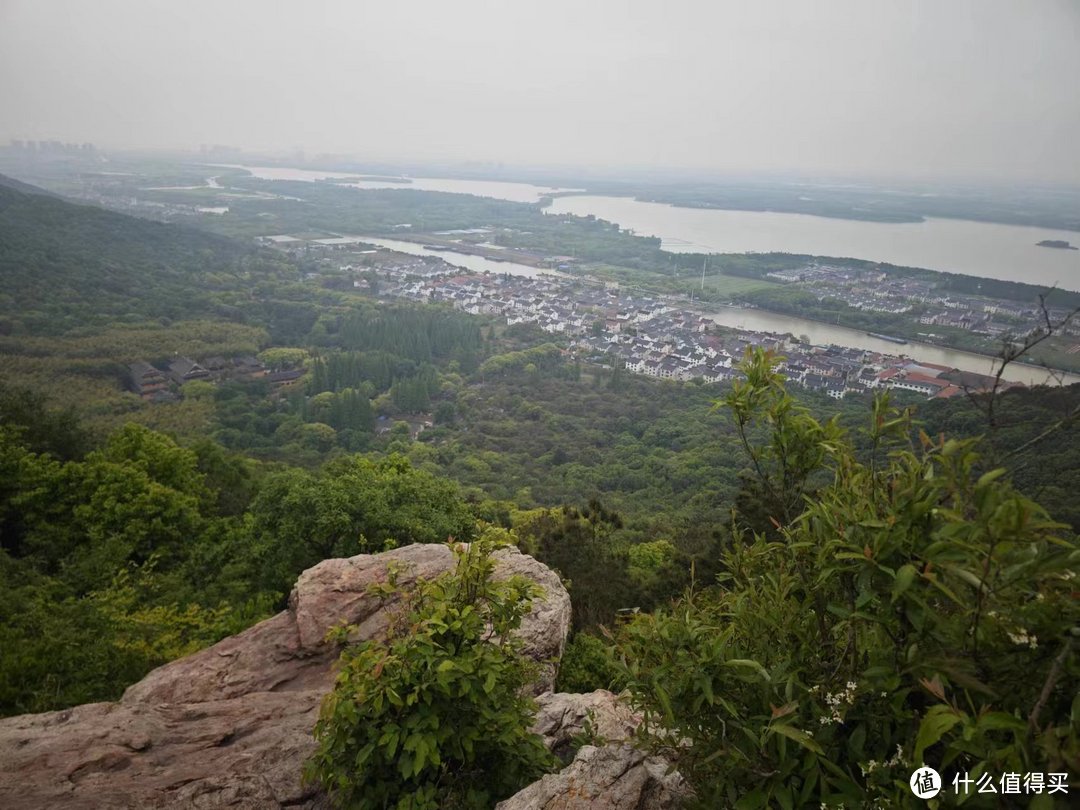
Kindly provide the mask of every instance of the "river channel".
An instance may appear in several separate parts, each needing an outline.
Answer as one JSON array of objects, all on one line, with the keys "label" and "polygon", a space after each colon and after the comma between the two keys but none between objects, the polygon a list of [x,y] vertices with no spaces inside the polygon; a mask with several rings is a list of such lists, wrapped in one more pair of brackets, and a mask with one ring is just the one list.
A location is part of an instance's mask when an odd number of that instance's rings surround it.
[{"label": "river channel", "polygon": [[441,258],[451,265],[475,272],[505,273],[519,276],[536,277],[542,274],[569,277],[564,273],[508,261],[493,261],[481,256],[458,253],[453,251],[433,250],[418,243],[409,241],[360,236],[356,240],[402,253],[420,256],[431,256]]},{"label": "river channel", "polygon": [[[1040,247],[1036,243],[1046,240],[1080,242],[1077,232],[932,217],[920,223],[886,223],[771,212],[685,208],[622,197],[587,195],[557,197],[545,211],[552,214],[594,215],[640,234],[661,237],[663,249],[675,252],[747,253],[772,251],[861,259],[1004,280],[1018,280],[1045,286],[1080,291],[1080,251]],[[361,189],[406,188],[468,194],[520,202],[536,202],[544,195],[569,190],[510,182],[432,178],[404,178],[408,183],[367,180],[343,184]],[[263,179],[312,181],[356,177],[356,173],[319,171],[280,167],[238,166]]]}]

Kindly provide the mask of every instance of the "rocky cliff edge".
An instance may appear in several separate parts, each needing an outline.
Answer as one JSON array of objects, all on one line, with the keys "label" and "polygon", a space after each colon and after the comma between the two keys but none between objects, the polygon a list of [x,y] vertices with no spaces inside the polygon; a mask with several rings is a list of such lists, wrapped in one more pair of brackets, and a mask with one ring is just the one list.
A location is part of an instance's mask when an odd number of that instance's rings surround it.
[{"label": "rocky cliff edge", "polygon": [[[34,808],[323,808],[328,804],[316,788],[300,784],[301,765],[315,748],[312,733],[322,698],[331,689],[339,650],[323,641],[327,630],[343,622],[357,626],[361,637],[370,639],[384,630],[393,604],[368,595],[368,586],[386,579],[390,561],[402,569],[397,581],[404,587],[452,569],[453,551],[441,545],[414,545],[383,553],[324,561],[300,575],[285,611],[211,647],[158,668],[129,688],[118,702],[89,704],[57,712],[0,719],[0,807]],[[556,666],[570,629],[570,598],[555,572],[513,548],[496,552],[496,577],[527,576],[544,589],[519,631],[527,654],[541,664],[536,730],[554,751],[566,751],[591,710],[594,726],[611,744],[599,749],[586,745],[562,773],[546,777],[500,805],[503,809],[555,807],[668,808],[683,789],[678,775],[621,743],[638,723],[636,717],[609,692],[580,695],[552,694]]]}]

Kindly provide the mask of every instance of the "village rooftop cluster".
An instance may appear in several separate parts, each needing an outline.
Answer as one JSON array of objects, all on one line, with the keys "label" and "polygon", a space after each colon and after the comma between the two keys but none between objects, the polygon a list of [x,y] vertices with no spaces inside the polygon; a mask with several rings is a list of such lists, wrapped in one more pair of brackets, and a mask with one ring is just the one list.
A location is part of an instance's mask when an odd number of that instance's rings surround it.
[{"label": "village rooftop cluster", "polygon": [[809,264],[802,267],[771,272],[766,275],[769,280],[804,288],[820,300],[827,298],[839,300],[856,309],[893,314],[910,314],[922,325],[951,327],[994,338],[1005,336],[1022,337],[1043,326],[1048,313],[1053,322],[1065,322],[1063,331],[1069,335],[1080,338],[1080,322],[1068,321],[1068,310],[1052,308],[1045,314],[1036,303],[1028,304],[979,296],[952,294],[942,291],[932,281],[889,274],[877,269],[862,269],[824,264]]},{"label": "village rooftop cluster", "polygon": [[777,351],[786,358],[781,369],[792,382],[838,399],[880,388],[909,391],[928,398],[957,396],[967,390],[981,390],[993,383],[990,377],[867,350],[807,344],[790,335],[719,327],[707,318],[662,296],[621,290],[616,284],[597,284],[545,274],[533,277],[462,271],[437,258],[380,253],[370,268],[376,278],[357,279],[353,285],[385,295],[421,302],[447,302],[468,313],[503,317],[507,324],[531,323],[552,334],[566,336],[575,355],[600,363],[620,363],[629,371],[663,379],[712,383],[728,381],[739,376],[738,366],[748,346],[760,346]]}]

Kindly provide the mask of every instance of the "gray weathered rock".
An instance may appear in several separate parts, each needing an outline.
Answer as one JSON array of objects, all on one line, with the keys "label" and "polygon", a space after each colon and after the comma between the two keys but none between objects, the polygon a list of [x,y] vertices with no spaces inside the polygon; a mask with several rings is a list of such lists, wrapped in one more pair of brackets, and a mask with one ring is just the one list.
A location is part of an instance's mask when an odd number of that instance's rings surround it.
[{"label": "gray weathered rock", "polygon": [[[311,733],[322,697],[332,687],[337,650],[323,642],[326,630],[342,622],[359,625],[361,636],[370,638],[386,628],[385,608],[365,592],[370,584],[384,580],[391,559],[406,565],[398,580],[403,586],[448,570],[454,562],[450,548],[437,545],[413,545],[385,553],[325,561],[301,574],[285,611],[212,647],[159,668],[128,689],[119,703],[88,704],[70,710],[0,719],[0,807],[21,809],[131,807],[247,808],[320,807],[323,801],[315,790],[300,785],[301,766],[314,747]],[[496,576],[526,575],[545,589],[520,629],[528,653],[544,665],[537,692],[550,689],[570,625],[570,600],[557,575],[533,559],[510,548],[497,553]]]},{"label": "gray weathered rock", "polygon": [[551,693],[537,698],[538,710],[532,730],[543,737],[548,748],[565,760],[571,751],[577,736],[589,729],[598,744],[582,746],[567,767],[557,774],[545,776],[498,805],[496,810],[593,810],[671,810],[689,795],[689,790],[679,773],[669,773],[668,763],[660,758],[649,757],[633,748],[629,743],[642,718],[615,695],[604,689],[585,694]]},{"label": "gray weathered rock", "polygon": [[608,743],[620,743],[629,741],[641,721],[640,715],[632,711],[625,702],[607,690],[598,690],[587,694],[567,693],[547,693],[537,698],[538,708],[532,731],[541,736],[549,749],[566,761],[575,737],[584,733],[587,725],[594,736]]},{"label": "gray weathered rock", "polygon": [[570,765],[558,773],[543,777],[496,806],[496,810],[673,810],[690,794],[686,784],[678,772],[670,772],[666,761],[650,757],[626,744],[612,744],[601,747],[583,746]]}]

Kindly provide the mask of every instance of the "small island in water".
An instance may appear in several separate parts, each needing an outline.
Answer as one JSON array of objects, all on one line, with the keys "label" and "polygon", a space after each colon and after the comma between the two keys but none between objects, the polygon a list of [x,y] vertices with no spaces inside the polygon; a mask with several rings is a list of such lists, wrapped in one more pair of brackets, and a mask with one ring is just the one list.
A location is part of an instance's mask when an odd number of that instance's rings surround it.
[{"label": "small island in water", "polygon": [[1074,250],[1078,250],[1079,248],[1070,244],[1070,242],[1063,240],[1044,240],[1037,243],[1037,246],[1060,249]]}]

